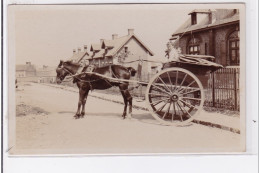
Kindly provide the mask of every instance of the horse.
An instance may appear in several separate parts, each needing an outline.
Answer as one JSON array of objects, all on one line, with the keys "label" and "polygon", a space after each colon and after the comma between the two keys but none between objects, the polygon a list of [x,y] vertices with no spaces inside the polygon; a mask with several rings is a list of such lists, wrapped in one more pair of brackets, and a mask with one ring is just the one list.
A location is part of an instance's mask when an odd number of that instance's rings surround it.
[{"label": "horse", "polygon": [[[61,60],[56,70],[57,75],[56,80],[57,84],[59,84],[63,81],[66,76],[73,76],[73,83],[75,83],[79,89],[79,98],[77,111],[75,115],[74,114],[75,119],[82,118],[85,116],[85,106],[88,94],[90,90],[92,91],[95,89],[99,90],[103,90],[108,89],[114,86],[118,87],[123,97],[124,103],[124,108],[122,116],[125,120],[127,110],[127,106],[129,103],[129,117],[131,117],[132,111],[132,97],[130,93],[128,88],[129,84],[128,82],[121,82],[111,81],[103,77],[98,76],[93,74],[98,74],[117,79],[129,80],[131,76],[135,76],[136,70],[131,67],[126,67],[119,65],[112,64],[102,67],[95,67],[92,69],[93,75],[90,73],[83,73],[88,71],[89,66],[86,66],[82,69],[80,64],[72,61],[65,61],[65,62]],[[82,72],[77,72],[80,70]],[[82,109],[80,113],[81,106]]]}]

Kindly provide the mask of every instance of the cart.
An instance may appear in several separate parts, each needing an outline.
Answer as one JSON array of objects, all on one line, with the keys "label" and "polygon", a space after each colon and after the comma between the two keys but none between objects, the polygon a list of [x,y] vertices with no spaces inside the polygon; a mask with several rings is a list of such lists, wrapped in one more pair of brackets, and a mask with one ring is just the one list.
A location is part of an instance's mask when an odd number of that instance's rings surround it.
[{"label": "cart", "polygon": [[134,82],[147,87],[145,97],[148,109],[151,113],[153,117],[161,123],[167,125],[185,125],[193,120],[199,114],[202,109],[205,98],[204,90],[203,87],[207,86],[207,75],[212,72],[223,67],[218,64],[213,62],[215,58],[211,56],[199,55],[181,55],[178,60],[165,63],[163,63],[162,71],[159,72],[153,76],[149,83],[140,81],[110,78],[99,74],[94,74],[98,76],[114,82]]}]

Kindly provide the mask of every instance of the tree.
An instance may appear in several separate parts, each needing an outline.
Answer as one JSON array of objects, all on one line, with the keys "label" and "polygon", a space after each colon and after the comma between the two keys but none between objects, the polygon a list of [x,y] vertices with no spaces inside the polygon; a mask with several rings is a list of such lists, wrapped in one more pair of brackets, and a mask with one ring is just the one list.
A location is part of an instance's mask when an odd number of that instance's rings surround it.
[{"label": "tree", "polygon": [[133,55],[131,52],[126,49],[122,49],[121,51],[117,53],[114,57],[117,61],[119,63],[124,63],[124,62],[129,55]]}]

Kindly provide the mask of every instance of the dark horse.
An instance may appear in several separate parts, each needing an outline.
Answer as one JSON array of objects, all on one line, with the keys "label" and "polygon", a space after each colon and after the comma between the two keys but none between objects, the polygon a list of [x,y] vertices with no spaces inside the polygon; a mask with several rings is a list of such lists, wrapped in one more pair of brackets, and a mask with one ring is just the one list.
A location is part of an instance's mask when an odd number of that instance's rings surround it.
[{"label": "dark horse", "polygon": [[[118,86],[123,97],[125,106],[122,117],[124,118],[126,117],[127,105],[129,102],[129,115],[131,118],[132,108],[132,97],[129,92],[128,88],[129,82],[122,82],[110,81],[107,79],[93,74],[89,74],[83,73],[88,71],[88,66],[84,67],[78,76],[79,70],[81,69],[80,64],[70,61],[61,61],[56,70],[57,75],[56,80],[59,85],[63,81],[65,77],[69,75],[73,76],[73,83],[76,83],[79,89],[79,95],[78,108],[76,113],[74,117],[77,118],[84,117],[85,113],[85,105],[89,91],[94,89],[103,90],[110,88],[114,86]],[[95,67],[91,72],[97,73],[111,78],[122,79],[128,80],[130,77],[135,75],[136,71],[131,67],[126,67],[119,65],[107,65],[109,66],[99,67],[101,68]],[[82,105],[82,109],[80,113],[80,111]]]}]

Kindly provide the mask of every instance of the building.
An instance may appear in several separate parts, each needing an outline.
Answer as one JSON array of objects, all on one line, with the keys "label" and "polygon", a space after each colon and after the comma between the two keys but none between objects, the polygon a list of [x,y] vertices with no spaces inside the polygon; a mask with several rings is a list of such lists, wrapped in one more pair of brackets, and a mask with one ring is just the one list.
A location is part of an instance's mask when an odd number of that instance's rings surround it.
[{"label": "building", "polygon": [[26,62],[26,64],[20,65],[16,65],[16,77],[29,77],[36,76],[36,70],[35,66],[30,63],[32,62]]},{"label": "building", "polygon": [[36,82],[37,80],[36,74],[36,70],[35,66],[30,63],[32,62],[26,62],[26,64],[18,65],[16,65],[16,78],[18,82],[23,81],[32,81]]},{"label": "building", "polygon": [[85,60],[86,62],[89,58],[88,59],[89,55],[89,54],[87,50],[87,45],[84,45],[84,47],[82,51],[80,47],[78,47],[78,51],[76,53],[76,49],[73,49],[73,54],[71,58],[68,59],[78,63],[86,63]]},{"label": "building", "polygon": [[[113,34],[111,40],[100,39],[100,43],[98,44],[92,44],[90,50],[93,53],[89,56],[86,56],[82,59],[88,59],[90,64],[94,64],[100,67],[110,64],[121,64],[125,66],[130,66],[136,69],[137,69],[139,61],[140,60],[148,60],[150,56],[153,56],[154,54],[134,33],[134,29],[128,29],[128,35],[120,37],[119,38],[117,34]],[[151,66],[149,62],[145,62],[143,63],[142,64],[142,72],[146,73],[151,71]],[[133,62],[131,63],[128,62]]]},{"label": "building", "polygon": [[55,67],[51,67],[44,65],[42,67],[38,68],[37,67],[36,74],[38,78],[38,82],[50,83],[54,83],[56,80],[56,69]]},{"label": "building", "polygon": [[176,47],[180,47],[183,54],[192,54],[211,55],[215,57],[215,62],[223,65],[224,66],[239,66],[240,62],[240,55],[239,51],[240,49],[239,42],[240,38],[239,31],[240,31],[239,26],[240,25],[239,10],[235,9],[218,9],[214,10],[210,9],[196,9],[189,13],[190,17],[185,23],[173,33],[170,40]]}]

